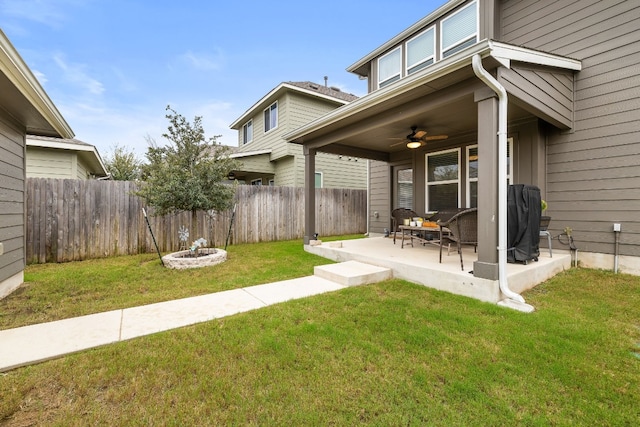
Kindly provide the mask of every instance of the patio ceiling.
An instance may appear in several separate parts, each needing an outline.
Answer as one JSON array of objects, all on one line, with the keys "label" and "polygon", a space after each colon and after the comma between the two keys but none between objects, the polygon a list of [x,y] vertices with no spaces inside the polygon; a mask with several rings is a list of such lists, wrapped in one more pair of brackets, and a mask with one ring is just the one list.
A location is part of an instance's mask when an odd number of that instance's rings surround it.
[{"label": "patio ceiling", "polygon": [[[395,153],[407,150],[405,144],[396,144],[411,132],[411,127],[416,126],[432,135],[447,134],[450,142],[457,136],[475,133],[477,129],[477,108],[474,98],[474,92],[487,88],[474,74],[471,65],[471,57],[478,52],[484,57],[483,64],[486,69],[493,70],[500,66],[509,66],[512,61],[529,61],[548,66],[573,68],[578,67],[577,61],[526,50],[489,41],[485,41],[435,64],[428,71],[407,77],[395,84],[373,92],[283,137],[290,142],[298,143],[318,151],[386,161]],[[509,104],[508,120],[513,121],[532,116],[531,110],[523,108],[520,102]]]}]

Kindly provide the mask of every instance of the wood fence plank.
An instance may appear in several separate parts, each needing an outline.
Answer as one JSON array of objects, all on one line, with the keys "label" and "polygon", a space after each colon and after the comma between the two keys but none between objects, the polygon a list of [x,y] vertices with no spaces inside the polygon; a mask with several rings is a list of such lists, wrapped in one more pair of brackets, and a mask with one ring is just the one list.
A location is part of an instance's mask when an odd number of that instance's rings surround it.
[{"label": "wood fence plank", "polygon": [[[137,185],[132,182],[61,180],[41,178],[27,178],[26,250],[28,263],[62,262],[118,255],[156,252],[153,239],[142,214],[143,201],[136,195]],[[223,247],[230,229],[229,244],[249,243],[266,241],[300,239],[304,236],[304,189],[295,187],[252,186],[237,186],[233,204],[237,204],[236,216],[231,226],[232,209],[214,213],[198,212],[197,236],[189,236],[188,246],[197,238],[204,237],[212,246]],[[347,189],[319,189],[316,193],[316,232],[324,236],[366,232],[366,191]],[[178,231],[183,225],[191,230],[191,212],[185,212],[154,217],[152,208],[146,208],[153,232],[161,252],[176,251],[180,245]]]}]

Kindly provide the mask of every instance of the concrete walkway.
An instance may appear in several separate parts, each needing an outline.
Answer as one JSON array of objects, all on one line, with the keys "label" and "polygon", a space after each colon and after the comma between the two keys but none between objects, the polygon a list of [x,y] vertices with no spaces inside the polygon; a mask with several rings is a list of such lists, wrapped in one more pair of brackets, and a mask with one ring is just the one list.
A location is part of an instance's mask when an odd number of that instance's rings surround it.
[{"label": "concrete walkway", "polygon": [[354,261],[315,267],[314,276],[237,289],[211,294],[95,314],[6,330],[0,330],[0,372],[40,362],[83,350],[219,318],[264,307],[269,305],[338,290],[351,286],[378,282],[392,277],[392,270]]}]

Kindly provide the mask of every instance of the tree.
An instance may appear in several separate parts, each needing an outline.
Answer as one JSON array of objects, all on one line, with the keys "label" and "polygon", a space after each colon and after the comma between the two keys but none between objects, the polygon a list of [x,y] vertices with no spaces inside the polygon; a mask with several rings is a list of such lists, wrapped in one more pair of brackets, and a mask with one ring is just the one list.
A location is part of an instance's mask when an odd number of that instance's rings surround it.
[{"label": "tree", "polygon": [[116,144],[113,148],[113,152],[106,155],[105,160],[105,166],[110,175],[113,180],[128,181],[134,181],[139,179],[141,175],[141,162],[132,151],[128,151]]},{"label": "tree", "polygon": [[224,183],[230,171],[238,168],[237,162],[229,157],[229,148],[217,143],[218,135],[206,140],[202,124],[202,118],[196,116],[192,124],[168,105],[166,117],[169,121],[168,133],[161,135],[170,142],[165,146],[158,146],[153,139],[148,138],[149,146],[146,154],[147,164],[142,168],[145,179],[137,193],[150,206],[154,207],[156,216],[181,211],[188,211],[192,213],[191,235],[195,240],[197,229],[197,211],[222,211],[230,207],[235,191],[233,186]]}]

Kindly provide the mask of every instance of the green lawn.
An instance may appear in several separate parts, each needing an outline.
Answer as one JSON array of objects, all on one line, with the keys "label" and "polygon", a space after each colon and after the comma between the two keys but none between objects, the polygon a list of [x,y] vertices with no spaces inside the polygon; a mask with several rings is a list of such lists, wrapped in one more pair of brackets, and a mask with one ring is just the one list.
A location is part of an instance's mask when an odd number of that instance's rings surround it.
[{"label": "green lawn", "polygon": [[[0,425],[224,425],[383,425],[497,425],[636,425],[640,414],[640,277],[575,268],[556,277],[524,295],[537,311],[526,314],[397,280],[392,280],[284,303],[214,321],[99,348],[0,375]],[[268,264],[272,251],[263,251],[262,244],[237,246],[235,255],[255,262],[249,270],[225,272],[228,288],[260,268],[260,275],[275,278],[298,274],[299,263],[321,263],[325,261],[302,252],[300,242],[280,242],[281,255],[291,256],[292,262]],[[92,275],[113,263],[113,259],[75,264],[71,275],[63,265],[29,267],[28,277],[39,282],[47,276],[72,276],[89,286]],[[153,258],[137,258],[137,265],[122,268],[120,275],[129,274],[142,283],[123,288],[137,295],[155,293],[152,268]],[[213,269],[202,278],[190,280],[175,272],[175,289],[197,282],[209,292],[219,288],[209,283],[223,281]],[[75,303],[73,297],[57,298],[58,304]],[[137,268],[146,273],[128,272]],[[86,274],[83,265],[94,273]]]}]

